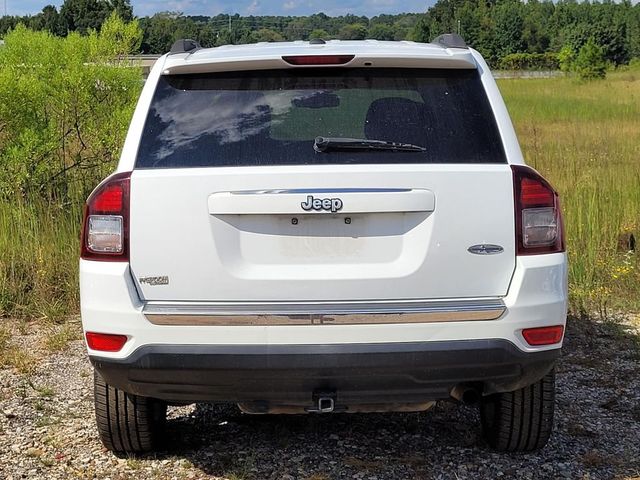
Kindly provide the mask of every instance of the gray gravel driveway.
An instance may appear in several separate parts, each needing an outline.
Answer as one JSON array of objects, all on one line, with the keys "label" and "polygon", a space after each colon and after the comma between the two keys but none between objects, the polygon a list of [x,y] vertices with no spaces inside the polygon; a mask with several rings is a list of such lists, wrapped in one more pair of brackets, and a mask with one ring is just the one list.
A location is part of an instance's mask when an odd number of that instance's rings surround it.
[{"label": "gray gravel driveway", "polygon": [[506,478],[529,479],[563,478],[580,479],[640,479],[640,336],[630,323],[571,319],[563,358],[558,367],[557,424],[552,440],[543,451],[532,454],[503,455],[492,452],[481,442],[477,409],[442,402],[429,412],[405,414],[336,414],[324,416],[250,416],[241,414],[233,407],[209,406],[171,408],[166,451],[146,458],[118,458],[101,447],[94,427],[91,368],[80,340],[71,341],[63,352],[55,354],[41,353],[42,335],[35,324],[15,341],[39,357],[32,374],[20,374],[11,369],[0,370],[0,478],[189,479],[193,478],[307,480],[346,479],[380,480],[385,479],[485,479]]}]

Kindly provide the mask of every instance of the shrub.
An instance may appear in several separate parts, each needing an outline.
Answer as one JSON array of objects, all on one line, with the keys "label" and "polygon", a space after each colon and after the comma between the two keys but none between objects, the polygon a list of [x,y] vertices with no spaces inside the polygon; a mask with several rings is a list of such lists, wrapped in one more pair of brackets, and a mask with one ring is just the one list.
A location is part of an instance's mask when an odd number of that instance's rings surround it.
[{"label": "shrub", "polygon": [[34,32],[20,25],[5,37],[5,45],[0,51],[0,163],[5,167],[0,170],[0,199],[49,199],[63,204],[84,196],[100,178],[113,169],[141,86],[141,72],[125,59],[125,55],[137,49],[141,40],[141,33],[137,23],[126,24],[114,14],[105,23],[100,33],[93,31],[86,37],[72,32],[65,38],[55,37],[46,32]]},{"label": "shrub", "polygon": [[142,85],[142,71],[124,57],[139,47],[141,34],[136,22],[126,24],[114,14],[104,23],[100,33],[93,31],[86,37],[72,32],[67,38],[55,37],[45,32],[34,32],[20,25],[5,37],[5,45],[0,50],[0,195],[0,316],[36,317],[59,321],[78,307],[78,241],[83,203],[88,193],[100,180],[114,169],[134,107]]},{"label": "shrub", "polygon": [[313,30],[312,30],[309,36],[310,40],[314,39],[318,39],[327,40],[331,38],[331,36],[326,30],[322,29],[315,29]]},{"label": "shrub", "polygon": [[575,60],[575,54],[573,50],[569,45],[565,45],[560,51],[558,55],[559,66],[560,70],[566,73],[573,71],[573,64]]},{"label": "shrub", "polygon": [[357,23],[343,26],[340,30],[338,35],[339,39],[344,40],[362,40],[366,38],[368,33],[367,28],[365,25]]},{"label": "shrub", "polygon": [[504,70],[556,70],[560,68],[558,55],[552,52],[545,53],[514,53],[503,56],[498,67]]},{"label": "shrub", "polygon": [[581,79],[588,80],[593,79],[604,78],[606,75],[607,65],[605,60],[603,47],[599,46],[591,37],[580,49],[574,63],[574,69]]},{"label": "shrub", "polygon": [[261,28],[251,34],[251,40],[254,42],[276,42],[283,41],[284,37],[278,32],[272,29],[266,28]]}]

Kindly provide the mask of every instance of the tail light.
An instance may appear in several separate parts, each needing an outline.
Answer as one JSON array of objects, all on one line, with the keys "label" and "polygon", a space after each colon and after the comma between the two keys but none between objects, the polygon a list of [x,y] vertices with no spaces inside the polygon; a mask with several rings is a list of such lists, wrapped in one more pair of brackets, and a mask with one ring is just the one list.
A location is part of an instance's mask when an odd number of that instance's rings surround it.
[{"label": "tail light", "polygon": [[532,168],[521,165],[512,165],[514,185],[516,237],[517,255],[543,254],[561,252],[565,250],[562,215],[560,209],[558,194],[544,178]]},{"label": "tail light", "polygon": [[558,343],[562,340],[564,330],[564,326],[560,325],[554,325],[556,326],[551,326],[531,328],[522,330],[522,334],[527,343],[532,346],[537,346],[550,345]]},{"label": "tail light", "polygon": [[90,260],[109,261],[128,261],[129,255],[129,200],[130,178],[131,172],[125,172],[111,175],[97,187],[89,197],[85,206],[81,244],[81,258]]}]

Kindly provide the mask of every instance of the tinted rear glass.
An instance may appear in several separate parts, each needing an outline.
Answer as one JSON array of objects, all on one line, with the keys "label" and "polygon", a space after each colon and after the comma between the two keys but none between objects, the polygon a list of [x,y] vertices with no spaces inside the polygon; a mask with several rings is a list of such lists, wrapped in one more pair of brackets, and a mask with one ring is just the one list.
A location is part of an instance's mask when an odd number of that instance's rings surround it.
[{"label": "tinted rear glass", "polygon": [[[476,70],[390,69],[342,69],[299,69],[165,76],[160,78],[146,122],[136,164],[137,168],[280,165],[412,163],[502,163],[506,161],[495,119]],[[425,152],[345,151],[314,152],[313,143],[317,136],[381,140],[414,144],[426,148]]]}]

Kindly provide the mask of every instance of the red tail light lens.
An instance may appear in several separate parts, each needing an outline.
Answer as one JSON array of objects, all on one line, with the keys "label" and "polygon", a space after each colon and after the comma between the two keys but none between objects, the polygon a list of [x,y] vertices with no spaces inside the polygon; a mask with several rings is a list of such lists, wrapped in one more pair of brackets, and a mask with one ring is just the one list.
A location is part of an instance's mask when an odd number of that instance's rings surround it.
[{"label": "red tail light lens", "polygon": [[342,65],[351,61],[356,55],[306,55],[304,56],[283,56],[282,59],[286,62],[292,65],[305,65],[309,66],[318,65]]},{"label": "red tail light lens", "polygon": [[546,207],[555,207],[555,196],[554,191],[543,182],[538,180],[526,177],[522,177],[520,184],[520,197],[523,208]]},{"label": "red tail light lens", "polygon": [[97,211],[107,213],[119,213],[122,209],[124,192],[121,184],[117,183],[107,185],[95,198],[93,202],[93,208]]},{"label": "red tail light lens", "polygon": [[86,339],[88,347],[92,350],[108,352],[119,352],[127,341],[127,335],[110,334],[90,332],[86,332]]},{"label": "red tail light lens", "polygon": [[540,174],[530,167],[519,165],[512,165],[514,184],[515,214],[517,254],[522,255],[540,254],[561,252],[565,250],[563,230],[563,225],[558,196],[554,189]]},{"label": "red tail light lens", "polygon": [[111,261],[128,261],[129,201],[130,179],[131,172],[125,172],[110,176],[97,187],[88,199],[85,208],[81,244],[81,258],[90,260]]},{"label": "red tail light lens", "polygon": [[537,346],[550,345],[558,343],[563,339],[564,327],[560,324],[555,326],[541,327],[526,329],[522,330],[522,334],[527,343],[532,346]]}]

